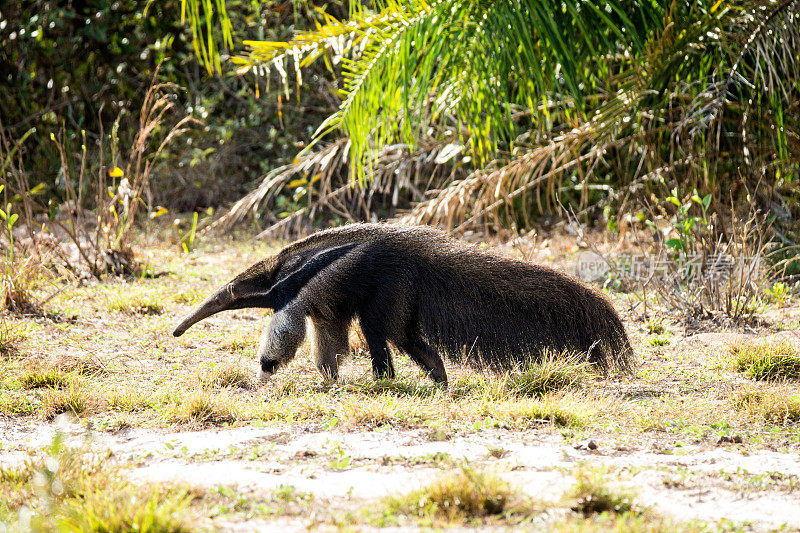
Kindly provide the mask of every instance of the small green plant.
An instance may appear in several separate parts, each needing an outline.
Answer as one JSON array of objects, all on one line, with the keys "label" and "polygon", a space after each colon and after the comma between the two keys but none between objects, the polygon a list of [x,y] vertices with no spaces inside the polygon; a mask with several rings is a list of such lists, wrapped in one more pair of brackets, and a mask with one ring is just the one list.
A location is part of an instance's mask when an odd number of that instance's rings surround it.
[{"label": "small green plant", "polygon": [[789,304],[792,296],[790,288],[783,282],[775,282],[771,288],[765,289],[765,292],[770,296],[771,300],[779,306],[784,306]]},{"label": "small green plant", "polygon": [[785,380],[789,379],[793,380],[800,379],[800,348],[788,342],[764,342],[762,343],[750,343],[731,347],[731,357],[734,368],[753,379],[770,381]]},{"label": "small green plant", "polygon": [[662,319],[660,318],[651,318],[645,322],[644,326],[648,333],[652,335],[662,335],[667,332],[666,328]]},{"label": "small green plant", "polygon": [[[182,223],[180,219],[175,219],[174,225],[178,233],[181,249],[185,253],[189,253],[193,251],[195,247],[195,242],[197,235],[197,230],[199,218],[199,212],[195,211],[193,214],[190,226],[188,231],[186,234],[181,227]],[[209,207],[206,211],[206,216],[210,217],[213,213],[213,208]]]},{"label": "small green plant", "polygon": [[657,347],[669,345],[671,341],[668,335],[659,335],[649,338],[647,343],[651,346]]},{"label": "small green plant", "polygon": [[[708,211],[712,197],[711,193],[701,198],[695,189],[689,202],[682,204],[678,197],[677,189],[673,189],[671,195],[666,198],[666,201],[676,206],[677,210],[674,220],[673,227],[677,234],[677,237],[668,239],[664,244],[677,252],[688,253],[692,248],[690,241],[697,240],[697,229],[709,230]],[[701,216],[691,216],[689,213],[694,204],[699,206],[701,211]]]}]

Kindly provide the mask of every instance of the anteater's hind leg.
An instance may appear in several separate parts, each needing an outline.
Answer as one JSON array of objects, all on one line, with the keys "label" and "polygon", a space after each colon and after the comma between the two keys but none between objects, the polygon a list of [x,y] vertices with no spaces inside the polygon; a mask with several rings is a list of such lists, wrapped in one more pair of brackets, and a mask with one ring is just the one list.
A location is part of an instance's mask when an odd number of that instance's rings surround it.
[{"label": "anteater's hind leg", "polygon": [[349,342],[348,337],[349,321],[328,322],[312,319],[311,349],[316,367],[326,380],[335,381],[338,377],[338,370],[340,361],[349,354]]},{"label": "anteater's hind leg", "polygon": [[257,354],[260,362],[259,380],[264,380],[268,378],[281,366],[289,362],[295,355],[305,336],[305,315],[299,306],[288,306],[274,314],[266,332],[263,334]]},{"label": "anteater's hind leg", "polygon": [[441,357],[437,351],[432,348],[422,339],[415,335],[398,346],[407,353],[414,362],[421,366],[433,381],[442,384],[447,385],[447,377],[445,368]]}]

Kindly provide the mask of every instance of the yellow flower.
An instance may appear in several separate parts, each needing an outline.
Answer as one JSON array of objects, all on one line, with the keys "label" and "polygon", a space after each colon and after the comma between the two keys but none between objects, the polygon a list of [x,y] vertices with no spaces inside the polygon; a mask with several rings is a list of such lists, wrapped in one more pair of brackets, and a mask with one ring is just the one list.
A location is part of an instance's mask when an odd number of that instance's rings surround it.
[{"label": "yellow flower", "polygon": [[117,178],[122,177],[124,173],[123,173],[122,169],[118,167],[114,167],[113,169],[109,170],[109,176],[113,178]]}]

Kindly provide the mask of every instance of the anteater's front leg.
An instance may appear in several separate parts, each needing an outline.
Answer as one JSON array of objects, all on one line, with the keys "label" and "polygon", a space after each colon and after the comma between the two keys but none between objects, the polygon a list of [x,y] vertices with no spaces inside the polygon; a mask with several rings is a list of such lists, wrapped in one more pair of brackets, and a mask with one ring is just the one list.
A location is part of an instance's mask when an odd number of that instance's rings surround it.
[{"label": "anteater's front leg", "polygon": [[349,321],[331,321],[316,319],[312,316],[311,351],[316,367],[326,380],[335,381],[338,377],[339,362],[350,353],[348,335]]},{"label": "anteater's front leg", "polygon": [[297,305],[290,305],[274,314],[268,328],[262,337],[257,354],[260,362],[259,380],[266,380],[281,366],[289,362],[295,355],[305,336],[305,314]]}]

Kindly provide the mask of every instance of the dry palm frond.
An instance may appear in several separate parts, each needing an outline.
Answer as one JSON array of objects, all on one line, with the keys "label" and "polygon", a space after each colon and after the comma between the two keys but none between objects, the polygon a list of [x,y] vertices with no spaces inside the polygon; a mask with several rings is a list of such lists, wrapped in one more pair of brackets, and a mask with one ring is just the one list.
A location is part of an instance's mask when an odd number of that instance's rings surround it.
[{"label": "dry palm frond", "polygon": [[346,220],[373,219],[377,217],[377,209],[382,206],[375,199],[379,197],[393,209],[410,200],[423,200],[422,191],[428,189],[431,185],[461,172],[457,157],[461,148],[450,139],[443,142],[422,142],[414,151],[409,145],[397,144],[384,147],[372,161],[372,172],[367,180],[355,181],[350,178],[348,153],[350,146],[348,139],[342,139],[315,152],[310,152],[298,158],[294,163],[276,168],[264,177],[258,187],[234,204],[230,210],[206,229],[228,230],[251,213],[274,209],[277,198],[282,194],[288,194],[293,184],[299,181],[307,188],[308,197],[306,205],[283,218],[273,217],[269,220],[271,224],[261,235],[288,228],[302,218],[313,218],[322,213],[338,216]]}]

